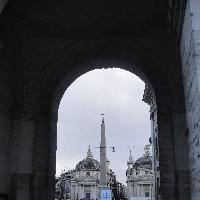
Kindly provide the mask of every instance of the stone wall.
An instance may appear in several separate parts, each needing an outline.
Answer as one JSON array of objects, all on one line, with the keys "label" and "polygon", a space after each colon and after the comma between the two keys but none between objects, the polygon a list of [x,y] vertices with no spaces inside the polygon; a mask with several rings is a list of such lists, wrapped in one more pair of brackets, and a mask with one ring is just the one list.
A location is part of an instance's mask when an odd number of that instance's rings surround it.
[{"label": "stone wall", "polygon": [[1,113],[0,114],[0,124],[1,128],[0,133],[0,198],[2,194],[3,195],[6,195],[8,192],[8,158],[7,160],[8,150],[9,139],[10,131],[10,124],[9,119],[5,114]]},{"label": "stone wall", "polygon": [[1,0],[0,3],[0,15],[5,6],[8,0]]},{"label": "stone wall", "polygon": [[181,43],[181,48],[182,66],[184,86],[185,97],[187,120],[188,131],[189,137],[189,151],[190,157],[189,155],[190,168],[191,188],[192,200],[199,200],[200,198],[200,140],[200,80],[200,11],[200,5],[199,0],[188,0],[186,8]]},{"label": "stone wall", "polygon": [[9,151],[9,144],[10,140],[9,139],[12,127],[12,118],[11,114],[13,102],[13,91],[14,89],[13,84],[14,78],[12,77],[13,73],[13,69],[6,51],[3,46],[1,38],[0,39],[0,70],[1,68],[0,77],[0,198],[3,198],[7,196],[9,188],[8,186],[9,182],[8,173],[9,175],[9,161],[8,157]]}]

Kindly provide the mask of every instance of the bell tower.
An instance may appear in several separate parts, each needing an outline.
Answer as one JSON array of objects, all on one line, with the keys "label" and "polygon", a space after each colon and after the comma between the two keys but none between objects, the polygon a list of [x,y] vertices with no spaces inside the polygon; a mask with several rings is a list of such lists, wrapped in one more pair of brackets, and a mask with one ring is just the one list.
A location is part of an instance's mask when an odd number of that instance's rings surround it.
[{"label": "bell tower", "polygon": [[130,149],[129,161],[128,159],[127,164],[128,168],[126,172],[127,182],[127,195],[129,200],[134,196],[133,180],[133,171],[134,173],[133,168],[134,163],[132,153]]}]

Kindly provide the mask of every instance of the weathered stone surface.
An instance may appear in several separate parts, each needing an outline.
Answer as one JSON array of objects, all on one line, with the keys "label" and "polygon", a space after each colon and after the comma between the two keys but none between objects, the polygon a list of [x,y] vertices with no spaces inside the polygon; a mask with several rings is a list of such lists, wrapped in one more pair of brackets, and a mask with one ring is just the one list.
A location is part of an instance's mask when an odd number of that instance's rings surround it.
[{"label": "weathered stone surface", "polygon": [[8,156],[9,146],[9,141],[11,125],[10,120],[5,114],[1,113],[0,114],[0,125],[1,129],[0,134],[0,171],[0,194],[7,194],[8,192],[8,184],[9,178],[8,180],[9,171],[9,167],[8,169],[9,163],[7,157]]},{"label": "weathered stone surface", "polygon": [[199,145],[200,130],[200,78],[199,74],[200,68],[200,11],[199,13],[200,6],[199,2],[195,0],[188,0],[187,4],[183,29],[182,36],[181,45],[182,67],[184,84],[185,96],[186,107],[187,119],[187,124],[189,131],[189,147],[190,175],[192,200],[198,200],[200,197],[200,186],[199,188],[200,182],[200,143]]}]

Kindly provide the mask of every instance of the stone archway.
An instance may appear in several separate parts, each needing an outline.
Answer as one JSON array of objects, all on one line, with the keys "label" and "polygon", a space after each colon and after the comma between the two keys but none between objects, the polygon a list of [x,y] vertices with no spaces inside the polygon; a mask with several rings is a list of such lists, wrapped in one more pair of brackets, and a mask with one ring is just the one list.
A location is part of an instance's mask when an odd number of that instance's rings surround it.
[{"label": "stone archway", "polygon": [[[53,200],[54,192],[54,185],[53,183],[55,171],[56,136],[57,112],[60,100],[66,89],[72,82],[82,74],[96,68],[115,66],[125,69],[134,73],[153,86],[157,102],[158,114],[158,127],[159,137],[160,159],[161,183],[160,193],[163,199],[187,199],[189,185],[184,183],[189,180],[188,160],[187,143],[187,135],[185,135],[186,128],[185,119],[184,102],[175,95],[177,88],[173,88],[171,82],[171,77],[164,75],[168,72],[164,72],[163,67],[160,71],[160,65],[164,65],[161,59],[157,59],[151,53],[150,55],[142,48],[136,50],[137,45],[134,45],[135,48],[127,48],[123,45],[104,46],[92,48],[88,51],[75,52],[64,51],[56,57],[48,67],[49,71],[44,73],[44,75],[38,83],[38,89],[36,86],[36,98],[34,110],[36,115],[34,150],[34,169],[35,191],[36,199],[45,198],[48,194]],[[69,54],[71,52],[73,59],[69,62],[69,58],[64,56]],[[59,78],[54,76],[59,67]],[[180,141],[185,144],[185,147],[179,145]],[[84,63],[80,66],[75,62]],[[47,183],[48,187],[44,188],[43,185]],[[104,58],[94,58],[99,55]],[[154,70],[158,70],[158,73],[154,74]],[[119,49],[123,48],[123,54]],[[70,69],[65,65],[71,65]],[[43,171],[40,167],[44,166]],[[114,55],[118,58],[114,59]],[[135,67],[134,62],[138,67]],[[146,71],[145,76],[143,71]],[[43,158],[45,154],[46,159]],[[180,193],[182,194],[180,198]]]},{"label": "stone archway", "polygon": [[[161,183],[160,193],[163,199],[190,199],[190,185],[193,191],[192,198],[198,197],[199,168],[198,164],[199,154],[197,150],[198,140],[199,101],[198,52],[199,24],[197,19],[199,15],[197,2],[193,0],[188,0],[186,14],[184,14],[186,1],[160,1],[129,1],[121,7],[121,1],[112,1],[108,4],[95,4],[96,16],[92,19],[93,7],[88,3],[76,5],[63,0],[62,4],[19,0],[21,1],[9,1],[2,13],[0,24],[3,31],[0,35],[2,42],[0,49],[0,62],[2,66],[0,76],[0,108],[1,145],[2,149],[1,156],[4,162],[0,163],[0,194],[3,198],[8,195],[10,199],[53,199],[55,164],[56,138],[57,105],[64,91],[73,80],[82,74],[92,69],[92,62],[97,68],[104,64],[103,59],[112,64],[123,64],[122,68],[133,72],[142,79],[150,82],[154,89],[157,102],[158,113]],[[192,183],[189,182],[188,141],[188,133],[190,138],[190,160]],[[180,39],[183,67],[183,74],[181,71],[179,43]],[[185,108],[187,108],[188,129],[185,122]],[[102,5],[106,7],[106,12],[102,12]],[[185,98],[183,94],[183,82],[184,78]],[[126,66],[135,66],[137,69]],[[80,11],[83,18],[79,17]],[[114,14],[110,17],[113,9]],[[60,83],[63,79],[65,84]]]}]

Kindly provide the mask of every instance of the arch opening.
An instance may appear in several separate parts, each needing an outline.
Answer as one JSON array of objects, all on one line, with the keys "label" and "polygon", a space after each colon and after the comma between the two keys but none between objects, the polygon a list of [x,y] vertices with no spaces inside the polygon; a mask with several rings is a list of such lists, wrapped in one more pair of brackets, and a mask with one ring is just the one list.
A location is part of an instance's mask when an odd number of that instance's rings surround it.
[{"label": "arch opening", "polygon": [[[91,199],[98,199],[98,184],[93,182],[95,189],[86,187],[89,182],[83,184],[82,179],[87,177],[85,169],[75,167],[79,160],[85,158],[86,152],[89,145],[93,154],[93,158],[99,161],[99,154],[100,134],[99,128],[101,119],[100,113],[106,113],[105,118],[107,147],[107,155],[110,165],[107,177],[110,177],[108,187],[112,190],[113,198],[118,199],[126,199],[127,194],[125,194],[126,181],[128,181],[128,195],[129,199],[133,197],[142,196],[153,197],[153,173],[151,157],[149,154],[143,157],[145,145],[149,143],[151,132],[149,116],[149,106],[142,101],[144,89],[144,82],[130,72],[117,68],[109,68],[103,69],[93,70],[81,76],[68,87],[62,99],[59,110],[58,125],[58,137],[57,160],[57,169],[62,166],[62,173],[56,185],[56,195],[58,199],[67,196],[74,200],[74,189],[78,199],[87,198],[82,189],[77,186],[81,183],[86,190],[91,192]],[[149,158],[148,166],[144,166],[143,164],[139,167],[130,163],[127,165],[130,149],[134,158],[134,163],[141,156],[141,160]],[[131,180],[135,177],[142,178],[147,180],[135,182],[133,188]],[[89,170],[90,177],[96,178],[94,173],[99,173],[99,169],[94,170]],[[61,183],[68,185],[68,191],[63,192]],[[76,176],[76,182],[72,177],[66,182],[68,176]],[[136,189],[138,184],[143,184],[143,188]],[[69,186],[72,181],[75,185],[75,189]],[[87,160],[80,161],[85,163]],[[109,146],[113,148],[112,152]]]},{"label": "arch opening", "polygon": [[[54,120],[55,120],[55,115],[57,120],[57,113],[60,102],[61,99],[68,85],[69,86],[70,85],[72,81],[70,83],[69,78],[71,78],[74,82],[72,83],[76,83],[77,77],[81,77],[86,75],[83,72],[84,70],[89,73],[91,73],[93,69],[102,69],[100,68],[106,69],[106,70],[110,68],[110,66],[115,69],[117,65],[117,69],[121,69],[119,70],[125,69],[127,73],[128,71],[132,76],[136,74],[137,75],[144,81],[145,81],[148,86],[149,91],[145,93],[151,93],[151,97],[149,96],[154,105],[154,110],[156,107],[155,94],[153,88],[153,87],[149,81],[140,70],[139,70],[135,67],[131,67],[133,66],[129,64],[131,63],[126,62],[116,59],[97,59],[99,60],[94,60],[89,62],[89,63],[82,65],[84,66],[79,67],[79,69],[81,68],[85,69],[80,73],[79,71],[78,76],[76,69],[66,75],[60,83],[57,89],[55,94],[54,99],[55,100],[52,105],[53,111]],[[155,188],[151,188],[151,195],[154,196],[153,191],[155,194]],[[55,134],[56,132],[56,126],[54,121],[54,132]],[[157,190],[159,190],[159,186],[157,186]],[[148,140],[148,138],[146,138],[146,143]],[[140,102],[142,99],[141,97]],[[147,102],[146,102],[146,103],[150,104]],[[155,145],[155,144],[156,143],[152,144]],[[160,181],[157,179],[156,179],[156,180]],[[76,76],[73,75],[75,74]],[[155,114],[155,109],[154,112]],[[154,120],[155,122],[155,117]],[[157,160],[158,162],[158,157]]]},{"label": "arch opening", "polygon": [[[66,89],[76,78],[85,73],[94,69],[105,68],[112,66],[116,66],[119,68],[124,69],[133,73],[140,77],[148,86],[146,95],[150,90],[156,100],[156,108],[157,112],[155,120],[152,114],[151,118],[157,125],[156,132],[159,133],[159,140],[156,142],[159,147],[159,159],[160,165],[158,169],[160,172],[160,188],[158,187],[159,196],[166,196],[172,199],[176,197],[175,189],[176,185],[183,183],[178,182],[176,175],[176,171],[183,171],[187,173],[185,179],[188,179],[188,156],[184,161],[184,165],[179,165],[178,163],[184,156],[188,154],[187,148],[183,149],[181,146],[177,146],[178,140],[175,135],[180,131],[183,135],[185,131],[185,111],[180,111],[180,107],[176,108],[175,104],[172,104],[172,99],[176,99],[174,96],[173,88],[171,88],[171,81],[168,81],[168,77],[164,74],[162,70],[158,73],[152,75],[152,71],[154,67],[159,66],[157,61],[155,62],[149,62],[146,60],[141,62],[138,68],[131,64],[133,62],[127,62],[122,59],[105,58],[107,59],[99,59],[91,60],[81,65],[74,65],[71,69],[63,67],[59,75],[59,79],[53,79],[56,83],[54,88],[51,90],[49,99],[52,101],[41,109],[41,113],[44,113],[43,108],[47,108],[46,112],[50,112],[50,119],[47,115],[47,121],[50,120],[49,133],[49,146],[48,174],[47,174],[49,186],[48,193],[50,199],[54,199],[54,181],[56,157],[57,123],[57,114],[60,101]],[[49,83],[51,83],[49,77],[53,78],[53,73],[59,63],[66,67],[65,59],[61,60],[61,62],[54,64],[50,74],[47,74],[44,80],[45,84],[43,87]],[[181,141],[187,145],[187,135]],[[40,159],[36,153],[35,155],[35,162]],[[42,149],[46,152],[45,147],[37,147]],[[138,57],[135,63],[139,63]],[[36,178],[40,181],[40,175]],[[179,178],[182,174],[177,175]],[[145,68],[140,67],[142,66],[146,66]],[[182,104],[178,105],[182,107]],[[147,67],[149,65],[150,69]],[[186,190],[182,188],[181,190]],[[160,84],[165,83],[167,84]]]}]

